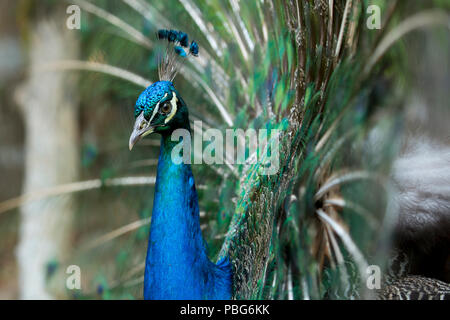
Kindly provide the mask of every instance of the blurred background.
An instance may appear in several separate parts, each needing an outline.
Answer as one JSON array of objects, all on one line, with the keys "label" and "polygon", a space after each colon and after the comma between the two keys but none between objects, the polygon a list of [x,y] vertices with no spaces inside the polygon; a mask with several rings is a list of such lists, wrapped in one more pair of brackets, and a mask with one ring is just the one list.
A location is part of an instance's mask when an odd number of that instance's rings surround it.
[{"label": "blurred background", "polygon": [[[205,126],[220,129],[280,126],[298,110],[317,104],[324,116],[310,121],[310,127],[299,132],[310,137],[302,142],[292,184],[272,183],[273,192],[286,191],[275,202],[284,208],[285,199],[295,195],[297,203],[293,207],[296,219],[308,219],[311,206],[320,206],[309,190],[317,191],[327,177],[308,175],[319,167],[314,147],[342,110],[348,113],[325,150],[331,151],[353,125],[358,131],[345,142],[346,149],[331,155],[335,163],[326,166],[329,175],[344,167],[357,166],[387,176],[391,175],[392,162],[411,151],[411,143],[419,154],[435,154],[437,162],[450,151],[449,109],[450,64],[449,1],[362,1],[363,5],[377,4],[381,8],[383,33],[365,28],[365,18],[354,18],[358,25],[353,32],[356,44],[346,37],[334,63],[328,46],[336,47],[347,1],[335,1],[335,22],[330,25],[336,35],[328,45],[319,26],[327,13],[328,1],[292,1],[293,13],[298,7],[302,19],[311,18],[311,33],[302,34],[289,18],[289,6],[276,1],[167,0],[59,1],[8,0],[0,2],[0,299],[58,298],[101,299],[141,299],[145,258],[159,148],[159,138],[151,135],[129,153],[128,140],[134,122],[133,105],[146,85],[157,80],[157,58],[162,49],[156,42],[155,32],[161,27],[184,30],[200,44],[200,59],[186,64],[176,81],[177,89],[189,105],[191,120],[202,120]],[[217,256],[234,212],[238,212],[240,195],[254,186],[246,177],[246,168],[204,164],[192,166],[199,192],[202,231],[212,257]],[[319,230],[313,221],[296,229],[286,229],[271,246],[287,253],[298,232],[303,232],[298,245],[303,261],[312,261],[310,265],[300,266],[299,295],[261,288],[261,297],[294,298],[325,298],[335,276],[328,268],[329,253],[318,254],[309,230]],[[374,230],[344,211],[340,220],[369,261],[381,261],[380,243],[390,240],[392,225],[386,226],[387,198],[379,187],[357,184],[338,190],[340,194],[356,199],[380,222]],[[377,64],[374,73],[363,81],[350,72],[364,69],[370,61],[371,48],[409,17],[425,10],[440,10],[436,24],[427,23],[402,37]],[[72,264],[81,269],[81,290],[70,290],[66,287],[67,269]],[[67,8],[74,4],[80,7],[80,29],[69,29]],[[269,268],[275,270],[288,260],[284,254],[272,253]],[[325,270],[316,285],[306,270]],[[443,280],[449,281],[449,258],[441,272]],[[445,175],[443,187],[447,196],[450,183]],[[263,204],[259,211],[271,210]],[[407,158],[397,166],[409,164]],[[345,36],[353,31],[349,25]],[[283,214],[274,209],[276,217]]]}]

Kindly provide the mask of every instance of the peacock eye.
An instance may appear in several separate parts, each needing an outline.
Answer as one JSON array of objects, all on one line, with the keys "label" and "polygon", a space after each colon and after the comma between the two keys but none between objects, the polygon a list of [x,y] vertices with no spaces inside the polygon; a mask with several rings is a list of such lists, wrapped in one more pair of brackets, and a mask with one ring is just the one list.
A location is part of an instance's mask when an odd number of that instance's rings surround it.
[{"label": "peacock eye", "polygon": [[147,124],[147,122],[146,121],[142,121],[139,126],[139,130],[141,130],[145,128]]},{"label": "peacock eye", "polygon": [[170,113],[172,109],[172,106],[170,102],[168,101],[167,101],[161,106],[160,111],[162,114],[166,115]]}]

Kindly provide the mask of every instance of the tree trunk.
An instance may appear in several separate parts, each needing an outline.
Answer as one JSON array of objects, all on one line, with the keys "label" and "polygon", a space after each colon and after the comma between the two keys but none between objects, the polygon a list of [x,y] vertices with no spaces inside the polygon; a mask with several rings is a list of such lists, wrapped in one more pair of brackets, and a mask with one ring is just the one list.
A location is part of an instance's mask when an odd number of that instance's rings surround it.
[{"label": "tree trunk", "polygon": [[[21,108],[26,131],[25,155],[25,175],[23,189],[24,194],[76,180],[78,176],[79,159],[78,152],[78,123],[77,114],[78,100],[75,80],[60,72],[44,72],[39,69],[42,65],[57,60],[74,58],[77,54],[77,42],[74,38],[76,31],[70,31],[61,23],[39,20],[31,31],[31,38],[28,77],[16,92],[16,99]],[[19,272],[19,281],[20,299],[46,299],[61,296],[65,291],[65,281],[59,280],[54,291],[50,292],[46,281],[54,267],[59,265],[69,248],[74,207],[72,197],[66,196],[58,198],[49,199],[25,205],[21,209],[20,237],[17,253]]]}]

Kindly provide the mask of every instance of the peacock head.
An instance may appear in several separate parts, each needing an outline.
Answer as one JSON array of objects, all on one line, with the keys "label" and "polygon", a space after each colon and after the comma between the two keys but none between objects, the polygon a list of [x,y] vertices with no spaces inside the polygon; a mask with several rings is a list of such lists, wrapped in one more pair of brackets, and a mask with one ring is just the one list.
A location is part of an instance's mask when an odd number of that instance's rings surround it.
[{"label": "peacock head", "polygon": [[193,41],[189,44],[188,35],[181,31],[163,29],[158,31],[157,35],[158,39],[167,42],[167,47],[164,56],[160,57],[158,68],[160,81],[154,83],[141,93],[136,103],[134,110],[134,114],[136,119],[133,131],[130,137],[129,144],[130,150],[142,138],[154,132],[164,135],[170,134],[173,130],[181,128],[189,129],[188,110],[183,100],[178,93],[173,84],[173,80],[177,73],[181,64],[190,56],[198,56],[199,48],[197,43]]},{"label": "peacock head", "polygon": [[175,88],[172,82],[168,81],[158,81],[150,86],[142,92],[137,101],[134,109],[135,121],[134,128],[129,141],[129,146],[130,150],[142,138],[152,133],[159,133],[163,135],[170,134],[173,130],[181,128],[189,129],[189,119],[187,107]]}]

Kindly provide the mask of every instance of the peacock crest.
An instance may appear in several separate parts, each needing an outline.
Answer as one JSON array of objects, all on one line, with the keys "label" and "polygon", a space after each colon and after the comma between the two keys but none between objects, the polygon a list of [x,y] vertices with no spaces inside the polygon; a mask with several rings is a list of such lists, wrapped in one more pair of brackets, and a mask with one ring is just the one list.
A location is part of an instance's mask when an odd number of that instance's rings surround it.
[{"label": "peacock crest", "polygon": [[159,57],[158,70],[160,81],[168,81],[172,82],[176,76],[181,65],[185,60],[191,56],[197,57],[199,52],[199,47],[196,41],[191,41],[189,44],[189,38],[188,34],[182,31],[162,29],[160,29],[157,34],[157,38],[162,41],[167,41],[167,44],[165,54]]}]

